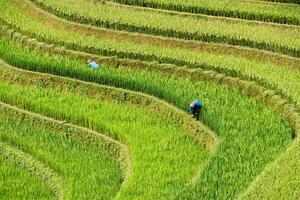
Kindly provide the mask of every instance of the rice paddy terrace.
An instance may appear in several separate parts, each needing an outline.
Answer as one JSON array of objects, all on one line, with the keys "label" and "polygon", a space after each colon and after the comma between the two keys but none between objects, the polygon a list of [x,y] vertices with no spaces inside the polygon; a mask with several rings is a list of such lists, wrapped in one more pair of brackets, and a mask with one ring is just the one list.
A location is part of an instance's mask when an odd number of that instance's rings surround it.
[{"label": "rice paddy terrace", "polygon": [[[229,1],[203,0],[18,0],[0,0],[0,199],[205,199],[300,199],[300,0],[235,0]],[[199,122],[187,114],[187,107],[193,99],[198,99],[204,103]],[[85,62],[91,58],[101,65],[99,70],[90,69]]]}]

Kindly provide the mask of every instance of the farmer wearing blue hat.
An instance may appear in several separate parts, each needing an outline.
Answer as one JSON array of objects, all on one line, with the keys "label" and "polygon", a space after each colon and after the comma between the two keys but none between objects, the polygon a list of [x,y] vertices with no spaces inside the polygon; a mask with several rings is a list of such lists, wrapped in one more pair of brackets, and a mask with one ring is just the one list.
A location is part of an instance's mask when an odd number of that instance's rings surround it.
[{"label": "farmer wearing blue hat", "polygon": [[99,69],[99,64],[98,64],[94,61],[92,59],[88,59],[87,62],[89,67],[93,69]]},{"label": "farmer wearing blue hat", "polygon": [[196,100],[192,102],[191,102],[189,106],[189,111],[192,116],[193,117],[197,119],[199,119],[199,115],[202,105],[202,103],[200,101]]}]

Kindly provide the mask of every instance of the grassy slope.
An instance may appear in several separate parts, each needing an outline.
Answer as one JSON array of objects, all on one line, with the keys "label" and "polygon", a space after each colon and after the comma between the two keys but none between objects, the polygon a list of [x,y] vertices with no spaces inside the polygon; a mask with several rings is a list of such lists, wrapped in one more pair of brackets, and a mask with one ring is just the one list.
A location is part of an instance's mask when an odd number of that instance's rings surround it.
[{"label": "grassy slope", "polygon": [[38,179],[29,175],[26,171],[20,168],[13,163],[5,159],[4,159],[1,154],[0,159],[0,193],[1,199],[55,199],[52,191]]},{"label": "grassy slope", "polygon": [[[203,121],[219,133],[223,140],[216,154],[210,162],[209,166],[218,165],[219,161],[215,158],[222,157],[229,157],[228,166],[224,170],[233,174],[232,178],[224,176],[224,180],[210,180],[207,187],[213,187],[215,181],[224,186],[224,191],[231,188],[237,192],[238,188],[245,188],[251,181],[262,169],[267,160],[270,161],[276,157],[276,152],[280,152],[288,142],[290,137],[285,126],[280,129],[281,123],[277,117],[274,118],[274,113],[268,111],[254,101],[250,101],[246,98],[242,96],[236,91],[231,91],[225,86],[220,87],[210,83],[194,82],[178,78],[168,78],[154,73],[146,72],[137,72],[133,70],[106,68],[96,72],[87,69],[84,64],[73,61],[64,61],[63,57],[51,58],[36,53],[32,54],[27,52],[27,55],[17,54],[19,50],[15,49],[13,52],[19,56],[13,56],[16,63],[23,64],[23,66],[32,66],[39,65],[38,71],[48,70],[44,67],[48,66],[49,70],[55,66],[60,66],[60,71],[67,75],[67,71],[72,68],[72,76],[86,80],[94,80],[102,84],[107,84],[145,92],[160,97],[169,101],[184,109],[190,100],[195,98],[204,100],[205,105],[205,111],[203,114]],[[218,173],[218,169],[211,170],[207,167],[203,176],[213,176]],[[240,157],[223,150],[223,148],[232,148],[237,145],[240,148],[233,148],[234,152],[240,152]],[[251,144],[259,149],[263,147],[257,155],[255,148],[241,152],[240,151]],[[237,168],[240,169],[239,173],[245,175],[242,180],[235,172]],[[235,183],[227,188],[226,182],[233,179]],[[257,137],[263,129],[266,138],[262,137]],[[252,163],[248,161],[258,159],[262,161],[259,163]],[[262,113],[265,113],[265,117],[261,118]],[[232,141],[233,134],[236,140]],[[237,116],[233,121],[232,116]],[[199,90],[193,90],[193,88],[199,88]],[[271,123],[273,127],[266,125]],[[250,144],[249,138],[253,138]],[[267,122],[265,119],[272,120]],[[273,123],[276,121],[280,123]]]},{"label": "grassy slope", "polygon": [[[292,86],[293,85],[289,86],[292,87]],[[296,90],[295,89],[295,91],[296,91]]]},{"label": "grassy slope", "polygon": [[247,190],[247,191],[240,196],[240,199],[250,200],[259,199],[276,199],[280,200],[289,199],[298,199],[300,195],[300,191],[299,187],[300,181],[300,141],[298,137],[293,145],[290,146],[288,150],[281,155],[275,162],[268,166],[264,172],[260,175],[256,179]]},{"label": "grassy slope", "polygon": [[116,161],[113,160],[100,149],[94,146],[90,146],[71,137],[65,132],[55,132],[32,126],[19,119],[7,117],[4,112],[0,116],[1,125],[0,130],[0,136],[2,140],[14,146],[18,146],[22,151],[26,152],[45,163],[64,177],[66,194],[66,198],[93,199],[112,199],[120,188],[122,181],[122,174]]},{"label": "grassy slope", "polygon": [[[26,16],[22,15],[20,11],[13,11],[14,9],[11,10],[15,13],[18,13],[19,17],[12,13],[8,16],[15,18],[13,23],[17,24],[22,30],[26,30],[33,33],[35,32],[43,36],[43,38],[52,39],[56,41],[62,41],[72,43],[80,44],[84,46],[93,46],[93,48],[106,49],[114,49],[118,51],[122,50],[126,52],[141,52],[147,55],[157,55],[158,58],[167,56],[173,58],[174,57],[191,62],[199,62],[200,64],[211,65],[221,69],[230,69],[238,71],[248,77],[256,77],[265,80],[268,84],[283,90],[288,96],[292,97],[295,101],[300,102],[300,91],[296,88],[300,88],[299,75],[299,68],[295,68],[273,64],[268,62],[256,61],[258,60],[245,59],[242,57],[215,54],[197,51],[193,53],[189,50],[169,48],[165,47],[154,46],[150,44],[142,45],[137,42],[135,43],[124,41],[109,40],[101,36],[98,37],[92,36],[88,33],[74,31],[75,27],[59,21],[53,18],[45,17],[39,13],[40,19],[42,21],[37,21],[31,17],[26,20]],[[55,27],[55,30],[48,30],[50,26]],[[32,14],[36,11],[32,10]],[[43,25],[47,22],[47,26]],[[24,24],[28,24],[25,28]]]},{"label": "grassy slope", "polygon": [[[123,105],[114,105],[89,99],[84,96],[65,94],[56,90],[46,89],[40,89],[33,87],[27,88],[23,88],[15,86],[10,86],[3,84],[2,98],[6,100],[20,105],[24,103],[28,109],[54,116],[69,119],[74,122],[89,124],[97,129],[105,129],[112,134],[116,134],[124,141],[128,142],[132,151],[133,167],[134,169],[133,174],[128,183],[123,190],[132,197],[139,196],[146,198],[156,196],[161,198],[170,195],[175,191],[185,186],[189,179],[194,175],[201,165],[206,154],[191,138],[183,133],[183,131],[167,123],[163,120],[148,113],[138,109]],[[11,91],[15,91],[22,96],[15,96]],[[83,163],[95,164],[95,162],[91,162],[83,161]],[[77,113],[72,109],[77,107]],[[153,161],[159,159],[159,164]],[[175,181],[176,184],[170,184]],[[135,187],[138,183],[138,188]]]},{"label": "grassy slope", "polygon": [[[113,1],[127,4],[143,6],[147,5],[147,7],[160,8],[171,10],[180,11],[203,14],[209,14],[213,15],[230,17],[239,18],[247,18],[240,14],[243,13],[249,13],[253,14],[251,20],[257,20],[264,21],[263,19],[257,18],[253,15],[257,15],[279,17],[283,16],[288,17],[294,18],[300,20],[299,7],[295,5],[279,4],[274,4],[255,1],[246,1],[236,0],[232,1],[218,0],[174,0],[145,0],[141,1],[137,0],[113,0]],[[205,12],[203,9],[210,10],[210,13]],[[167,6],[171,4],[175,6]],[[196,8],[203,8],[197,10]],[[223,13],[227,11],[227,14]]]},{"label": "grassy slope", "polygon": [[[299,27],[287,27],[273,26],[266,24],[256,24],[254,23],[250,24],[245,22],[225,20],[216,18],[217,19],[203,17],[201,18],[196,18],[192,17],[171,15],[150,10],[148,11],[131,8],[125,8],[113,6],[106,4],[85,1],[83,0],[65,0],[59,1],[51,0],[47,1],[43,0],[37,0],[60,10],[73,14],[87,17],[94,20],[100,19],[115,22],[115,21],[133,25],[143,25],[147,27],[153,27],[164,30],[175,30],[187,33],[194,33],[213,34],[221,36],[245,39],[249,39],[253,41],[264,42],[274,44],[281,44],[285,46],[300,49],[300,37],[295,33],[299,32]],[[242,42],[239,45],[244,46]],[[272,37],[270,37],[270,33],[272,33]]]},{"label": "grassy slope", "polygon": [[[299,64],[295,63],[297,59],[295,58],[285,56],[262,51],[256,49],[242,48],[226,45],[210,43],[206,43],[194,41],[181,40],[168,37],[158,37],[142,34],[133,34],[128,32],[124,32],[116,31],[105,29],[101,29],[94,27],[88,26],[84,26],[80,24],[69,24],[64,21],[63,25],[59,26],[67,30],[75,30],[82,34],[94,35],[95,37],[99,37],[103,39],[116,40],[125,42],[125,41],[133,43],[146,44],[150,44],[156,46],[161,46],[171,48],[183,48],[192,51],[203,52],[201,51],[217,54],[233,55],[252,59],[255,58],[259,60],[266,61],[266,59],[271,62],[277,64],[281,64],[295,66],[299,66]],[[41,20],[45,20],[50,27],[50,22],[55,21],[52,25],[54,24],[58,26],[58,20],[51,17],[45,12],[43,12],[30,4],[24,2],[22,5],[22,13],[30,13],[29,15],[37,16]],[[48,16],[48,20],[46,19]]]}]

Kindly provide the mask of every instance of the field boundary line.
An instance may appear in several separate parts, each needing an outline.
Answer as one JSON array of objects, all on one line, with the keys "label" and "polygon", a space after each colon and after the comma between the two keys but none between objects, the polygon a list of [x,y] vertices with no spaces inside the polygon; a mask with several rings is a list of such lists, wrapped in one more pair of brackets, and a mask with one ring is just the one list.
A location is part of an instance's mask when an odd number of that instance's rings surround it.
[{"label": "field boundary line", "polygon": [[[131,101],[129,94],[133,96],[137,96],[144,101],[138,104],[143,104],[147,103],[146,109],[152,111],[156,111],[158,107],[161,112],[170,112],[179,119],[183,119],[182,125],[189,125],[185,128],[182,128],[188,132],[199,144],[205,147],[208,151],[212,151],[214,146],[217,142],[218,138],[217,134],[200,122],[195,120],[191,120],[191,117],[187,113],[173,105],[164,100],[158,98],[149,94],[144,93],[130,90],[122,88],[118,88],[113,86],[103,85],[93,82],[84,81],[79,79],[75,79],[70,77],[60,76],[43,72],[39,72],[27,70],[12,66],[0,59],[0,64],[6,68],[10,68],[10,69],[23,75],[25,74],[28,76],[41,76],[45,78],[52,78],[51,82],[55,82],[67,84],[68,82],[73,83],[78,83],[85,86],[90,88],[90,93],[94,93],[94,96],[102,91],[95,89],[103,89],[107,92],[108,91],[114,91],[120,94],[127,93],[127,100],[138,105],[137,103]],[[201,131],[201,134],[197,133],[197,129]],[[95,98],[92,94],[89,94],[90,97]],[[117,143],[123,144],[118,141],[113,139]],[[112,99],[114,97],[108,97]]]},{"label": "field boundary line", "polygon": [[[127,62],[128,59],[123,59],[124,61],[125,62],[121,63],[118,61],[117,66],[127,67],[137,69],[142,69],[146,68],[150,70],[157,71],[163,71],[167,73],[170,72],[174,74],[175,73],[183,75],[183,77],[184,77],[188,76],[183,74],[180,72],[185,72],[185,74],[190,74],[197,71],[202,75],[203,75],[209,78],[218,82],[225,77],[230,77],[229,79],[237,80],[235,79],[237,79],[243,82],[253,83],[254,82],[259,85],[263,85],[261,83],[256,80],[242,80],[240,76],[234,77],[211,70],[204,70],[197,68],[198,69],[186,68],[181,66],[173,65],[167,65],[155,63],[148,65],[144,63],[149,63],[147,62],[141,61],[142,64],[138,64],[131,62]],[[54,46],[50,46],[46,48],[45,52],[53,53],[57,53],[59,52],[65,54],[71,55],[79,58],[85,58],[83,59],[91,58],[91,57],[102,62],[105,62],[111,65],[115,65],[108,59],[117,59],[114,57],[105,57],[89,53],[88,53],[66,49],[59,49],[62,47],[56,46],[59,47]],[[289,99],[290,102],[290,98],[280,91],[279,95],[283,97],[285,99]],[[264,85],[262,86],[266,88],[266,90],[270,91],[270,87]],[[230,85],[233,83],[228,83],[226,84]],[[292,101],[292,105],[296,103]],[[278,92],[275,92],[278,97]],[[121,58],[117,60],[122,60]],[[296,110],[300,110],[298,109],[293,109]],[[274,94],[274,92],[270,93]],[[30,46],[30,41],[29,44]],[[63,52],[60,51],[62,50]],[[200,78],[201,79],[204,77]]]},{"label": "field boundary line", "polygon": [[[267,105],[273,108],[277,108],[276,110],[281,112],[282,110],[280,109],[284,109],[283,112],[282,112],[286,119],[287,116],[289,122],[294,122],[291,124],[295,125],[295,118],[299,117],[299,115],[298,114],[294,115],[296,111],[296,109],[285,100],[280,100],[281,98],[279,94],[279,96],[274,93],[274,91],[269,90],[265,88],[262,96],[256,96],[254,95],[258,92],[262,92],[260,90],[261,88],[256,90],[253,86],[253,82],[248,82],[240,80],[241,85],[236,84],[238,82],[237,78],[233,78],[225,79],[225,75],[219,74],[216,73],[212,71],[205,75],[212,78],[214,81],[225,84],[229,84],[228,85],[236,88],[237,87],[242,91],[247,94],[253,95],[259,100],[265,102],[265,105]],[[72,54],[72,55],[76,54],[77,55],[89,57],[92,55],[79,52],[68,50],[73,53]],[[180,74],[180,71],[200,72],[199,76],[202,75],[200,70],[191,70],[183,69],[177,70],[179,69],[174,69],[175,71],[178,70],[178,74]],[[164,69],[166,71],[173,71],[170,69]],[[163,68],[158,68],[157,70],[161,71],[162,69]],[[298,136],[297,135],[296,133],[294,137]],[[94,55],[93,55],[91,56],[98,57]],[[268,99],[268,101],[265,100]],[[299,121],[298,124],[299,126]]]},{"label": "field boundary line", "polygon": [[[127,53],[128,55],[122,57],[117,54],[112,55],[114,52],[108,54],[103,56],[100,51],[96,57],[96,53],[91,52],[82,48],[79,50],[74,50],[67,46],[67,47],[55,44],[55,46],[46,42],[40,42],[35,39],[28,38],[27,36],[20,34],[12,29],[8,29],[8,27],[2,26],[2,29],[4,29],[3,37],[8,37],[13,40],[26,46],[35,49],[39,49],[45,52],[51,53],[62,54],[68,54],[73,57],[78,57],[82,59],[93,58],[101,62],[106,63],[110,65],[117,66],[122,65],[126,66],[133,65],[136,67],[140,67],[136,65],[147,66],[161,66],[165,67],[166,65],[170,66],[183,67],[183,69],[186,65],[188,69],[201,69],[207,71],[214,71],[227,76],[234,77],[238,77],[248,81],[254,81],[266,87],[280,92],[282,96],[288,99],[292,99],[286,92],[265,81],[260,77],[241,74],[239,71],[231,69],[223,68],[219,66],[202,64],[200,63],[192,63],[188,61],[182,60],[174,60],[170,57],[164,57],[160,62],[154,61],[147,61],[146,55],[142,54],[138,57],[134,58]],[[88,51],[90,53],[84,53]],[[0,30],[0,34],[2,33]]]},{"label": "field boundary line", "polygon": [[93,19],[85,16],[66,13],[63,11],[47,5],[45,3],[39,2],[35,0],[24,0],[24,4],[34,4],[30,7],[36,6],[36,9],[43,10],[47,13],[54,15],[60,19],[64,19],[67,21],[79,24],[89,24],[89,26],[97,26],[101,28],[117,30],[121,31],[125,31],[133,33],[138,33],[157,36],[173,38],[188,40],[200,41],[208,43],[228,44],[229,45],[243,47],[253,48],[270,52],[289,56],[299,58],[299,54],[300,52],[299,48],[286,46],[276,43],[271,43],[267,41],[258,41],[254,39],[245,38],[241,38],[237,36],[227,35],[222,35],[206,33],[178,31],[172,28],[166,29],[158,28],[154,26],[153,27],[142,25],[136,25],[125,23],[113,22],[101,19]]},{"label": "field boundary line", "polygon": [[[154,68],[158,70],[163,69],[170,70],[169,67],[174,67],[188,71],[198,70],[202,71],[213,71],[219,74],[223,74],[229,77],[236,77],[243,80],[255,82],[269,89],[274,90],[286,99],[287,99],[295,104],[297,103],[284,91],[273,86],[259,77],[249,77],[249,75],[244,75],[239,73],[238,71],[224,68],[224,69],[214,65],[208,66],[195,63],[195,64],[182,61],[181,64],[176,64],[168,62],[159,62],[142,60],[139,58],[134,58],[120,57],[117,55],[105,55],[105,56],[89,52],[87,53],[83,50],[74,50],[67,47],[55,44],[54,46],[50,43],[40,42],[35,39],[28,38],[26,35],[19,34],[12,29],[8,29],[8,27],[2,26],[3,32],[4,30],[3,37],[12,39],[24,46],[40,50],[52,54],[66,54],[69,56],[78,58],[83,59],[92,58],[102,63],[118,67],[121,66],[130,67],[136,69],[144,69],[142,68],[152,69]],[[2,32],[0,28],[0,37]]]},{"label": "field boundary line", "polygon": [[68,128],[74,128],[83,132],[83,133],[87,133],[87,137],[89,135],[93,135],[97,137],[98,140],[100,138],[99,137],[104,141],[117,145],[120,149],[120,153],[119,158],[117,158],[118,163],[119,162],[125,173],[124,180],[120,188],[124,187],[125,184],[131,175],[132,173],[132,164],[130,151],[128,146],[101,133],[91,130],[87,128],[72,124],[65,121],[63,121],[44,116],[42,114],[26,110],[13,105],[8,104],[1,101],[0,102],[0,106],[13,111],[16,112],[29,116],[36,118],[40,120],[45,121],[52,123],[57,124],[60,126]]},{"label": "field boundary line", "polygon": [[[15,165],[27,171],[31,176],[35,176],[38,178],[52,189],[57,199],[61,200],[66,199],[66,191],[64,191],[64,184],[63,177],[62,177],[56,172],[52,169],[47,166],[43,163],[42,162],[35,159],[30,155],[17,148],[13,147],[7,143],[0,140],[0,156],[11,162]],[[0,106],[3,106],[2,102],[0,102]]]},{"label": "field boundary line", "polygon": [[[104,88],[109,89],[113,89],[128,93],[134,93],[134,95],[138,95],[144,97],[142,98],[147,98],[151,99],[155,101],[159,101],[159,103],[168,108],[165,109],[171,109],[175,112],[181,115],[186,115],[188,114],[184,112],[174,106],[170,105],[166,102],[161,100],[157,100],[157,98],[146,94],[144,94],[137,92],[132,92],[125,89],[113,88],[115,87],[107,86],[103,86]],[[48,78],[49,77],[62,79],[63,81],[70,80],[81,83],[87,85],[93,85],[98,87],[102,85],[98,85],[100,84],[86,82],[75,79],[67,78],[48,74],[35,72],[28,71],[17,68],[10,66],[6,66],[16,71],[20,71],[22,74],[27,73],[36,74],[40,76],[44,76]],[[197,125],[200,130],[208,133],[213,134],[214,140],[217,140],[217,138],[216,134],[206,127],[201,123],[193,120],[193,124]],[[211,151],[211,149],[207,149],[213,147],[217,145],[215,141],[214,142],[214,146],[210,145],[206,146],[206,150]],[[189,134],[193,139],[197,140],[197,135],[198,133],[194,134],[196,135]],[[40,114],[29,112],[39,116]],[[66,122],[61,122],[67,125],[70,125]],[[198,143],[201,145],[201,139]],[[191,131],[185,130],[189,133]],[[0,62],[1,65],[3,63],[1,62]],[[123,183],[124,183],[125,186],[125,180]],[[117,195],[118,196],[119,192]]]},{"label": "field boundary line", "polygon": [[[109,57],[94,55],[97,53],[85,53],[85,47],[80,48],[74,47],[74,50],[64,46],[52,45],[50,40],[50,42],[41,47],[45,53],[53,54],[64,53],[66,59],[73,55],[78,58],[95,58],[101,60],[105,60],[109,63],[115,63],[117,67],[158,72],[167,76],[190,77],[190,80],[212,82],[234,88],[242,94],[256,100],[272,110],[275,110],[292,128],[292,135],[293,141],[277,156],[270,162],[265,164],[258,174],[249,184],[245,185],[245,190],[237,192],[238,197],[243,196],[243,194],[252,188],[269,170],[273,166],[280,161],[283,156],[295,145],[299,142],[300,126],[300,105],[293,98],[293,94],[289,95],[290,90],[280,89],[276,90],[277,85],[272,86],[272,81],[264,83],[262,77],[254,76],[252,80],[249,74],[244,75],[237,70],[231,72],[230,69],[219,70],[217,64],[215,68],[210,69],[205,66],[201,69],[192,69],[182,64],[170,64],[169,66],[165,63],[153,61],[141,66],[137,65],[138,61],[145,62],[133,57],[128,59],[120,58],[115,55]],[[49,77],[53,78],[54,82],[58,80],[75,83],[89,87],[94,88],[100,87],[109,90],[115,90],[121,93],[130,93],[130,95],[137,95],[141,98],[148,98],[154,101],[158,101],[162,105],[171,110],[179,115],[187,115],[183,110],[178,108],[172,104],[151,94],[157,94],[153,92],[144,93],[105,85],[98,84],[89,79],[91,82],[84,80],[79,80],[71,77],[59,76],[58,71],[56,75],[48,74],[48,69],[33,71],[22,69],[20,65],[13,66],[0,59],[0,69],[2,64],[4,69],[11,68],[5,72],[12,74],[13,70],[24,75],[24,77],[29,74],[38,77],[44,77],[40,79],[45,80]],[[27,111],[24,105],[24,114],[36,117],[43,117],[47,120],[66,126],[82,130],[91,134],[99,134],[103,140],[114,144],[120,148],[119,160],[124,169],[125,177],[120,190],[117,194],[117,198],[122,188],[129,179],[132,174],[132,160],[128,146],[115,139],[105,135],[79,125],[74,125],[68,121],[58,120],[54,118],[42,116],[43,114]],[[221,141],[215,133],[200,122],[199,128],[211,136],[212,141],[209,147],[205,146],[209,151],[211,156],[219,143]],[[0,106],[5,106],[15,108],[15,111],[21,112],[23,108],[18,108],[17,103],[10,105],[9,98],[6,103],[0,101]],[[201,175],[203,167],[202,167],[189,183],[193,187]],[[35,49],[37,44],[43,44],[34,39],[32,44],[26,37],[23,42]],[[74,22],[65,19],[60,19],[76,26],[90,26]],[[288,58],[290,57],[298,61],[299,57],[294,57],[278,53],[278,55]],[[149,37],[156,37],[169,38],[165,36],[150,35]],[[8,31],[12,40],[15,33],[13,29],[11,35]],[[274,59],[277,53],[266,51],[267,53],[274,54]],[[35,2],[35,0],[26,0],[29,2]],[[22,82],[17,79],[16,83]],[[119,32],[117,30],[110,30],[111,31]],[[1,18],[0,20],[0,30],[1,28]],[[226,46],[226,44],[221,44],[221,46]],[[1,149],[1,139],[0,141],[0,151]],[[16,40],[20,39],[19,35]],[[171,37],[170,39],[178,40]],[[47,13],[47,9],[43,12]],[[95,28],[91,25],[91,29]],[[265,51],[257,49],[257,51]],[[148,53],[144,53],[146,57]],[[299,49],[295,48],[295,51]]]},{"label": "field boundary line", "polygon": [[[272,22],[263,21],[246,19],[241,18],[229,17],[214,15],[203,14],[199,13],[195,13],[180,11],[171,10],[159,8],[146,7],[142,6],[134,5],[130,5],[123,3],[118,3],[117,1],[113,0],[108,0],[104,1],[108,4],[127,8],[133,8],[141,10],[146,10],[155,11],[172,15],[178,15],[186,17],[206,18],[215,19],[220,19],[225,21],[244,22],[248,24],[259,24],[272,26],[277,27],[292,27],[299,28],[300,25],[291,24],[287,24]],[[32,1],[36,1],[34,0],[29,0]]]},{"label": "field boundary line", "polygon": [[[125,41],[129,41],[135,43],[139,43],[146,40],[147,42],[144,44],[150,44],[152,43],[159,44],[159,46],[167,46],[169,47],[195,51],[206,51],[210,53],[214,52],[215,54],[216,49],[221,53],[232,55],[231,53],[244,57],[247,59],[254,58],[261,61],[265,61],[266,57],[268,57],[268,61],[274,64],[285,64],[288,62],[292,67],[298,68],[300,64],[300,58],[288,55],[251,47],[244,46],[240,46],[232,45],[224,43],[218,43],[208,42],[193,40],[187,40],[178,38],[147,34],[116,30],[117,29],[109,29],[101,27],[89,25],[68,20],[57,16],[40,8],[30,1],[27,1],[28,5],[37,10],[42,15],[47,18],[52,18],[61,23],[74,28],[78,30],[83,33],[87,33],[97,36],[95,38],[102,37],[96,34],[113,36],[113,38],[125,38]],[[33,33],[21,31],[19,28],[3,19],[0,20],[4,25],[0,25],[1,26],[8,26],[20,32],[24,35],[29,35],[43,41],[49,42],[50,40]],[[51,40],[51,43],[53,43],[66,46],[67,44],[63,44],[59,41]]]},{"label": "field boundary line", "polygon": [[[257,176],[255,178],[244,191],[237,195],[238,199],[237,197],[238,200],[242,200],[244,196],[245,196],[254,188],[256,183],[260,181],[259,180],[263,179],[264,176],[270,171],[272,171],[272,166],[280,165],[282,159],[283,160],[284,160],[284,156],[289,153],[292,152],[293,152],[293,148],[295,148],[295,146],[300,146],[300,139],[298,136],[288,147],[288,148],[279,155],[278,156],[275,161],[272,162],[265,166],[263,171]],[[300,126],[299,127],[299,129],[298,133],[300,134]],[[300,121],[299,120],[299,124],[300,125]],[[271,183],[270,183],[268,184],[273,184]]]},{"label": "field boundary line", "polygon": [[257,3],[269,4],[273,4],[275,5],[277,4],[282,5],[293,6],[291,5],[298,6],[300,4],[300,0],[299,3],[291,3],[293,2],[289,3],[277,1],[279,2],[276,1],[268,0],[242,0],[242,2],[246,2]]},{"label": "field boundary line", "polygon": [[[221,84],[226,84],[232,87],[237,88],[243,93],[246,94],[253,96],[256,99],[262,102],[269,107],[273,108],[279,112],[283,110],[283,114],[293,126],[295,129],[295,125],[300,125],[295,119],[299,118],[299,114],[295,114],[293,113],[297,111],[286,101],[281,99],[281,97],[275,94],[275,92],[271,90],[269,90],[260,86],[257,88],[253,85],[257,83],[239,80],[238,78],[229,78],[231,77],[226,78],[225,75],[219,74],[213,73],[215,72],[211,72],[205,75],[209,76],[212,80],[220,83]],[[192,182],[193,183],[201,173],[202,168],[200,170],[193,179]],[[299,134],[297,133],[296,132],[294,137],[295,137]],[[199,71],[200,72],[199,76],[204,75]],[[192,70],[193,73],[196,70]]]}]

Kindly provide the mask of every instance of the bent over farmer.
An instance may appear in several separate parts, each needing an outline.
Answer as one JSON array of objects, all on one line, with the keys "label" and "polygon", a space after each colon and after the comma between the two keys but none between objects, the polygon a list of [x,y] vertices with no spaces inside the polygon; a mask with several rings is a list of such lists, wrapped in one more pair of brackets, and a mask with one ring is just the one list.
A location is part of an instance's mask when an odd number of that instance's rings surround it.
[{"label": "bent over farmer", "polygon": [[202,103],[200,101],[196,100],[192,102],[191,102],[189,106],[189,111],[192,116],[193,117],[197,119],[197,120],[199,119],[199,115],[202,105]]},{"label": "bent over farmer", "polygon": [[90,59],[88,59],[87,62],[89,67],[93,69],[98,69],[99,68],[99,64],[98,64],[94,61]]}]

